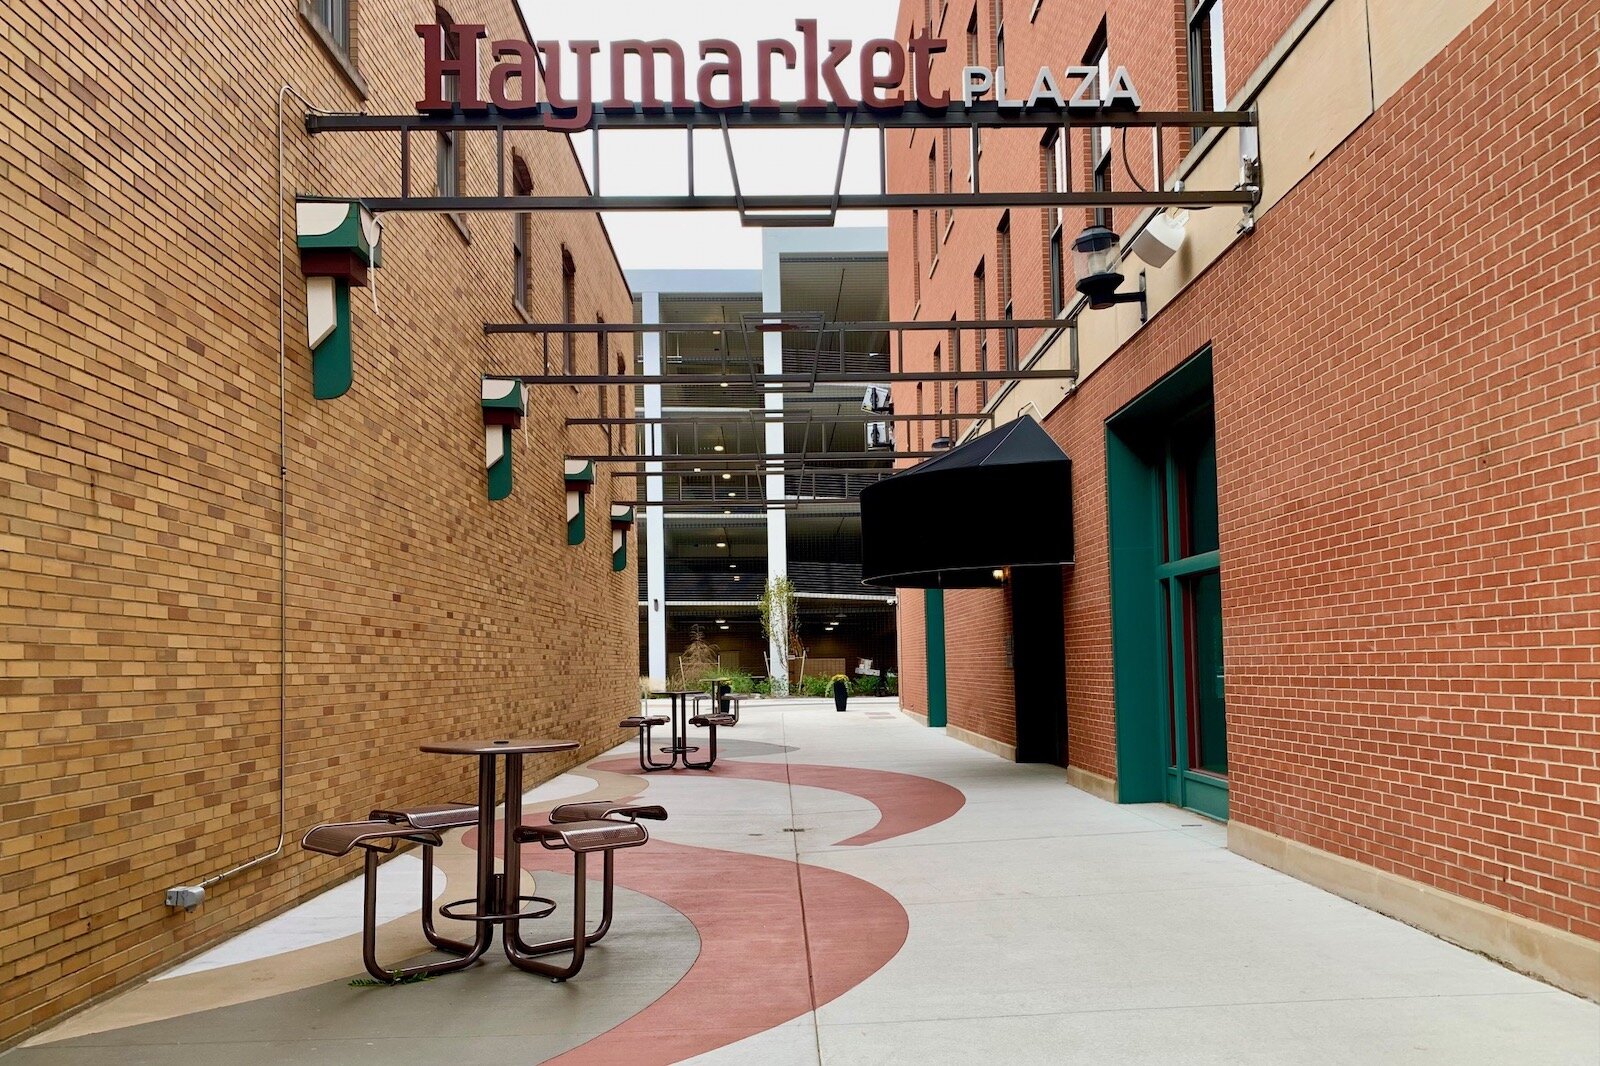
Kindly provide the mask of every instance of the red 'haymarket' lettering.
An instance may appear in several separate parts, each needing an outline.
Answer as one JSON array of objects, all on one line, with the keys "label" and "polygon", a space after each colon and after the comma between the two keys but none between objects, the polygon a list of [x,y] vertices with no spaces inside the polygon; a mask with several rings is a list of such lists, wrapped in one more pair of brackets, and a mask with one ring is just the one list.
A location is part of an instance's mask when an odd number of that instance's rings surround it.
[{"label": "red 'haymarket' lettering", "polygon": [[[782,106],[772,93],[776,65],[800,72],[804,91],[795,105],[802,110],[857,109],[896,113],[910,105],[929,112],[947,109],[953,93],[932,86],[933,58],[948,49],[948,42],[924,29],[903,43],[886,37],[868,40],[857,53],[854,40],[822,38],[815,18],[795,21],[799,42],[764,38],[755,43],[755,97],[745,99],[745,58],[736,42],[718,37],[699,41],[695,53],[700,68],[692,73],[684,46],[670,39],[614,41],[607,50],[607,97],[599,106],[608,111],[774,110]],[[566,131],[585,129],[594,121],[594,59],[602,50],[595,40],[555,41],[495,40],[489,44],[488,102],[480,96],[478,54],[484,26],[428,23],[415,26],[424,43],[424,92],[417,111],[481,113],[492,104],[505,112],[543,111],[546,127]],[[962,70],[959,92],[968,107],[992,88],[1001,107],[1066,109],[1139,108],[1139,97],[1124,69],[1119,67],[1103,97],[1064,100],[1055,71],[1042,67],[1027,99],[1007,97],[1007,70],[970,66]],[[842,74],[854,53],[860,99],[853,96]],[[630,65],[638,71],[638,99],[630,98],[626,89]],[[563,86],[563,60],[569,60],[575,86]],[[668,97],[660,95],[663,63]],[[691,72],[698,100],[689,96]],[[1067,67],[1067,77],[1089,68]],[[1030,84],[1015,76],[1011,85]],[[1080,86],[1080,94],[1098,86]]]}]

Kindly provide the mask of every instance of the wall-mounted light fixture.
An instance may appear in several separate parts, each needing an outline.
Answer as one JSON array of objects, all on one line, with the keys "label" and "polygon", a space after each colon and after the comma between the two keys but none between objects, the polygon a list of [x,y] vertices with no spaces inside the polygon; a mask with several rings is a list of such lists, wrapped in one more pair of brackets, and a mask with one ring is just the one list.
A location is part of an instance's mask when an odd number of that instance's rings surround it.
[{"label": "wall-mounted light fixture", "polygon": [[627,533],[635,521],[635,513],[632,507],[614,504],[611,508],[610,521],[612,533],[612,567],[614,572],[624,571],[627,566]]},{"label": "wall-mounted light fixture", "polygon": [[582,544],[586,534],[585,498],[595,485],[595,467],[593,462],[568,459],[565,463],[566,508],[568,532],[568,544],[574,546]]},{"label": "wall-mounted light fixture", "polygon": [[507,498],[512,492],[512,433],[520,425],[527,411],[526,390],[521,383],[513,380],[484,378],[482,382],[482,407],[488,499],[493,502]]},{"label": "wall-mounted light fixture", "polygon": [[350,288],[367,286],[369,269],[381,266],[381,228],[375,216],[359,201],[301,201],[296,203],[296,235],[306,287],[308,341],[312,359],[312,394],[315,399],[332,399],[344,395],[351,386],[353,374]]},{"label": "wall-mounted light fixture", "polygon": [[1073,255],[1076,289],[1087,298],[1091,309],[1104,309],[1122,303],[1139,303],[1141,321],[1148,319],[1144,278],[1141,272],[1139,291],[1130,293],[1115,292],[1125,279],[1121,272],[1120,237],[1105,226],[1090,225],[1073,241]]}]

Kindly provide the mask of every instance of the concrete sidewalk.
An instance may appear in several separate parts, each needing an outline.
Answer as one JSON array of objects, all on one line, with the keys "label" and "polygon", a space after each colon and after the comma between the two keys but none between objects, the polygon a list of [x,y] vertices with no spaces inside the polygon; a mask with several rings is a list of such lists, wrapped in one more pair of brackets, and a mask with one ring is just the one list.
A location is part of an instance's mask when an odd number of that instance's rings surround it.
[{"label": "concrete sidewalk", "polygon": [[[4,1057],[3,1065],[156,1063],[669,1062],[793,1064],[969,1063],[1600,1064],[1600,1007],[1228,852],[1222,827],[1169,806],[1113,806],[1065,785],[1057,768],[1012,765],[909,721],[890,700],[854,700],[842,716],[825,700],[749,703],[714,772],[637,776],[630,745],[533,791],[529,801],[544,807],[569,796],[643,795],[672,812],[646,848],[620,855],[618,921],[578,979],[560,987],[512,970],[496,955],[468,972],[397,988],[359,988],[358,893],[350,884],[55,1028]],[[393,936],[411,936],[419,861],[406,855],[385,868]],[[458,833],[438,861],[459,897],[471,857]],[[571,886],[560,865],[529,867],[542,893],[562,900]]]}]

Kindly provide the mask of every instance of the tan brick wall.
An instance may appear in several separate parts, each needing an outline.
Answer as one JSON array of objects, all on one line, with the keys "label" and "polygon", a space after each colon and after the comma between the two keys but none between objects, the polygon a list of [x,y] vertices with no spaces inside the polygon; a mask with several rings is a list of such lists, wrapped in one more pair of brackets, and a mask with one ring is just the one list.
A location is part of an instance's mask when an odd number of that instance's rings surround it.
[{"label": "tan brick wall", "polygon": [[[1499,0],[1385,104],[1218,261],[1045,420],[1073,460],[1076,554],[1066,593],[1069,744],[1071,764],[1107,777],[1117,771],[1111,666],[1104,419],[1184,359],[1211,344],[1215,369],[1232,819],[1584,937],[1600,937],[1600,577],[1594,553],[1600,447],[1600,260],[1596,259],[1593,103],[1600,30],[1583,1]],[[923,282],[922,317],[936,320],[969,305],[971,269],[991,250],[992,218],[963,211],[935,276]],[[1273,0],[1228,0],[1230,82],[1236,88],[1298,12]],[[1118,20],[1171,20],[1171,7],[1153,2],[1111,5],[1111,55],[1132,70],[1148,106],[1159,106],[1177,56],[1128,59],[1137,37]],[[1075,61],[1102,11],[1045,0],[1037,33],[1062,39],[1053,54]],[[1021,276],[1039,257],[1024,245],[1038,229],[1015,223],[1018,315],[1042,312],[1042,287]],[[892,314],[910,313],[906,220],[891,219]],[[951,692],[1010,684],[989,658],[960,668],[951,656]],[[925,167],[926,131],[890,147],[895,183]],[[1493,89],[1538,70],[1537,122]],[[1008,733],[952,698],[951,722],[999,739]],[[902,646],[919,643],[922,620],[902,602]],[[1037,175],[1033,144],[1017,149],[1016,172]],[[927,365],[908,337],[907,368]],[[947,26],[964,25],[968,9],[952,6]]]},{"label": "tan brick wall", "polygon": [[[140,8],[50,0],[0,15],[0,208],[8,238],[0,248],[0,625],[0,1002],[0,1041],[351,875],[351,863],[301,853],[297,839],[315,821],[362,814],[371,803],[471,797],[472,762],[418,753],[427,738],[514,732],[580,739],[581,752],[534,765],[542,778],[608,746],[635,693],[636,575],[611,573],[605,476],[591,500],[588,543],[566,547],[561,455],[604,448],[600,430],[567,435],[562,418],[596,411],[595,390],[541,389],[514,444],[516,489],[508,502],[486,502],[478,380],[482,372],[534,369],[534,341],[483,338],[481,324],[513,318],[509,216],[469,218],[470,243],[442,216],[388,217],[377,294],[354,292],[355,387],[338,401],[311,400],[302,283],[291,242],[288,261],[287,842],[282,858],[219,886],[195,914],[170,913],[160,895],[271,850],[277,838],[279,623],[276,98],[286,82],[323,107],[408,112],[420,94],[419,45],[411,26],[432,18],[431,3],[362,0],[356,61],[372,92],[363,104],[315,43],[291,3],[201,1]],[[561,246],[577,261],[579,318],[627,321],[632,303],[597,219],[552,215],[534,224],[533,314],[559,317]],[[398,143],[370,135],[307,136],[294,106],[285,125],[288,193],[357,194],[397,190]],[[563,137],[514,134],[541,192],[581,191],[582,179]],[[496,0],[452,0],[457,22],[488,22],[493,37],[521,34],[511,7]],[[467,138],[466,191],[493,183],[492,143]],[[416,143],[414,181],[432,188],[433,138]]]}]

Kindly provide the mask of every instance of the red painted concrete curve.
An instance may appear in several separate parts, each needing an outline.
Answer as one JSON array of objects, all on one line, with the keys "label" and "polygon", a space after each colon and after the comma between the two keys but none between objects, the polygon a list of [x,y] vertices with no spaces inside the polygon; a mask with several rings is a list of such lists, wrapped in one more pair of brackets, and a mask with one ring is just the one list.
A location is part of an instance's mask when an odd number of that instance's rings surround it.
[{"label": "red painted concrete curve", "polygon": [[[782,859],[680,845],[658,840],[617,856],[617,884],[653,897],[685,915],[699,931],[700,953],[684,977],[650,1006],[594,1039],[549,1061],[567,1066],[641,1066],[679,1062],[778,1026],[834,999],[872,975],[899,952],[908,932],[908,916],[899,901],[874,885],[846,874]],[[523,866],[531,871],[570,872],[570,855],[533,850],[523,852]]]},{"label": "red painted concrete curve", "polygon": [[[879,810],[879,821],[870,829],[838,843],[842,845],[864,845],[898,837],[938,823],[954,815],[964,804],[964,794],[948,784],[924,777],[888,771],[809,764],[756,762],[724,759],[719,761],[713,771],[672,771],[668,773],[701,774],[714,778],[734,778],[769,781],[831,790],[857,796],[873,804]],[[635,760],[616,758],[593,763],[594,769],[643,776]]]}]

